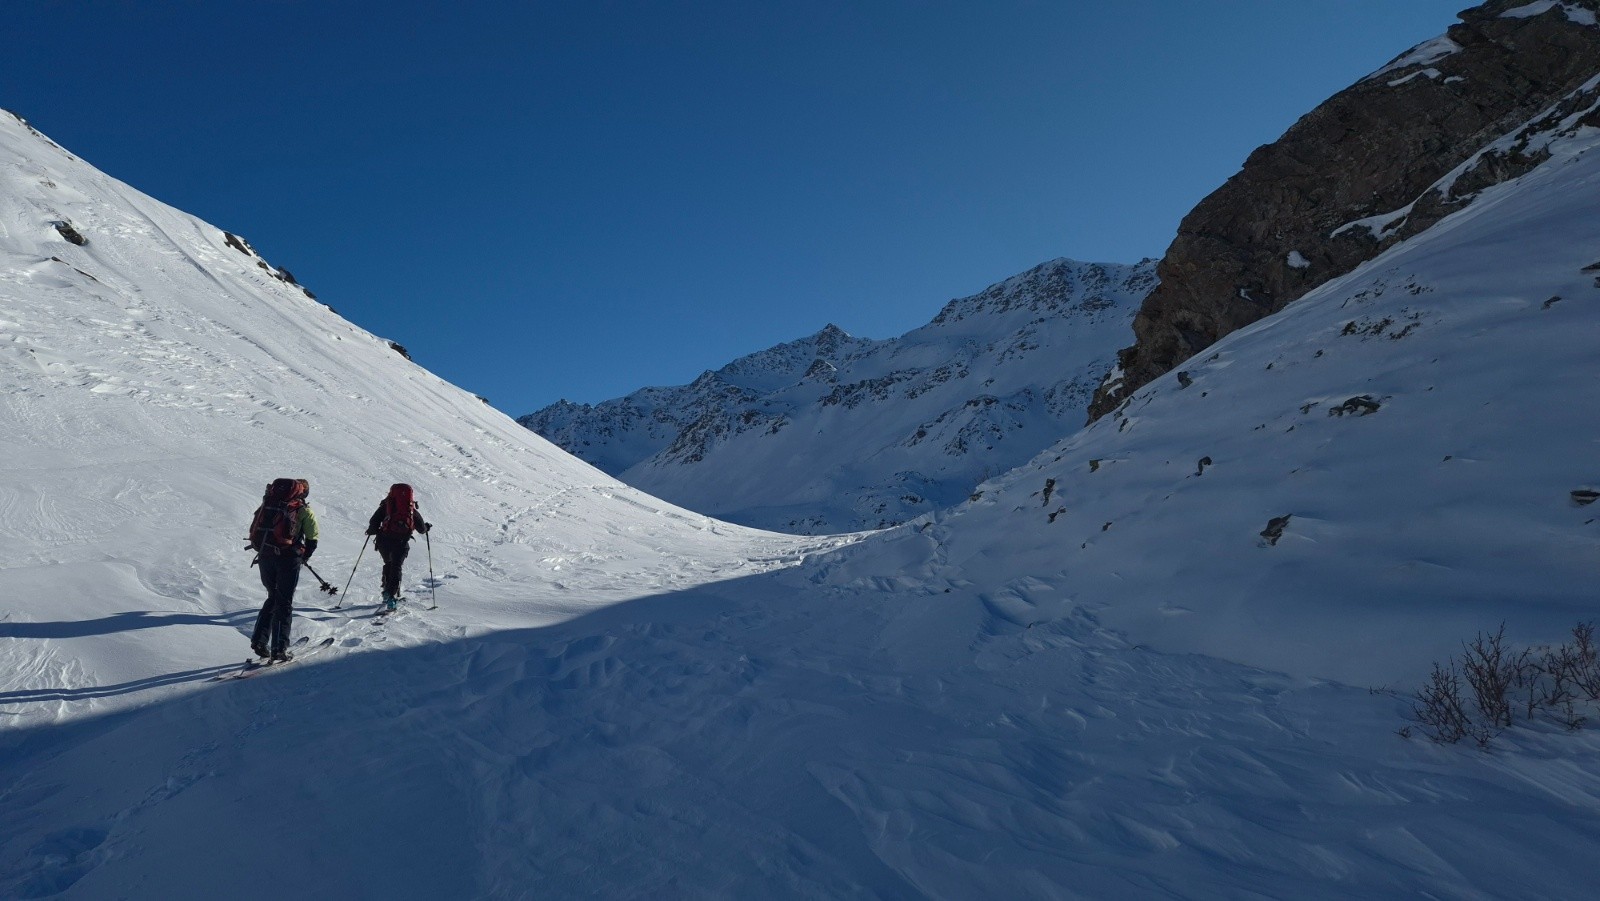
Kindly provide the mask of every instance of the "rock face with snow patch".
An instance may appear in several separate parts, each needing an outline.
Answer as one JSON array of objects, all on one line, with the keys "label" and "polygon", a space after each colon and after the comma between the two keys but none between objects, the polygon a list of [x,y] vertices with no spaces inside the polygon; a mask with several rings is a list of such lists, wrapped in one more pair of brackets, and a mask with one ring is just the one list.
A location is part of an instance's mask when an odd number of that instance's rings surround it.
[{"label": "rock face with snow patch", "polygon": [[1090,410],[1091,420],[1105,414],[1139,388],[1231,332],[1282,309],[1286,304],[1465,205],[1482,189],[1528,171],[1543,158],[1537,148],[1511,143],[1487,153],[1476,152],[1564,100],[1600,69],[1600,32],[1597,0],[1495,0],[1464,12],[1446,34],[1414,48],[1305,115],[1277,141],[1254,151],[1239,172],[1187,215],[1159,267],[1161,285],[1147,298],[1134,323],[1136,342],[1119,354],[1119,366],[1099,388]]},{"label": "rock face with snow patch", "polygon": [[789,531],[824,532],[884,527],[965,499],[976,482],[1016,465],[1078,422],[1100,375],[1127,334],[1132,311],[1154,284],[1153,260],[1130,266],[1055,260],[963,299],[951,301],[928,325],[898,338],[880,341],[855,338],[832,325],[807,338],[748,355],[681,387],[649,388],[593,406],[561,402],[518,420],[581,458],[663,498],[736,522]]}]

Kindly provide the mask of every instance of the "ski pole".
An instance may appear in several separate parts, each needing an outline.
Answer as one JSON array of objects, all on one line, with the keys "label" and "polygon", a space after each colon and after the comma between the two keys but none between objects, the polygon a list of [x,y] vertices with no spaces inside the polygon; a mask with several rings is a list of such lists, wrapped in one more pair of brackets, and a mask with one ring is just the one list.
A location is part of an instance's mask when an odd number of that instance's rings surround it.
[{"label": "ski pole", "polygon": [[320,584],[320,590],[332,595],[336,595],[340,589],[327,583],[310,565],[308,561],[302,560],[302,563],[308,571],[310,571]]},{"label": "ski pole", "polygon": [[[343,592],[347,594],[349,585],[350,585],[366,546],[372,540],[369,534],[364,541],[363,546],[352,568],[352,571]],[[335,604],[335,610],[340,609],[342,601]]]},{"label": "ski pole", "polygon": [[432,599],[432,605],[429,610],[437,609],[436,588],[436,581],[434,577],[431,556],[431,526],[424,534],[426,542],[429,568],[429,580],[430,592]]}]

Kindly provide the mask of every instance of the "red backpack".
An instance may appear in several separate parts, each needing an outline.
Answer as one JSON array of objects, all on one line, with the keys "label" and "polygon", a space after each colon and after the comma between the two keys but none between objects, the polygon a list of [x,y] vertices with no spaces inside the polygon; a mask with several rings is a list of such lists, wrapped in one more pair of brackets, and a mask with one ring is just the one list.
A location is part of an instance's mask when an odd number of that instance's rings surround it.
[{"label": "red backpack", "polygon": [[266,489],[261,506],[255,512],[247,539],[250,548],[259,552],[280,553],[292,548],[300,538],[300,511],[304,506],[309,486],[307,480],[282,478],[273,481]]},{"label": "red backpack", "polygon": [[402,483],[391,485],[388,495],[383,503],[384,517],[379,527],[380,534],[410,536],[415,526],[416,507],[412,486]]}]

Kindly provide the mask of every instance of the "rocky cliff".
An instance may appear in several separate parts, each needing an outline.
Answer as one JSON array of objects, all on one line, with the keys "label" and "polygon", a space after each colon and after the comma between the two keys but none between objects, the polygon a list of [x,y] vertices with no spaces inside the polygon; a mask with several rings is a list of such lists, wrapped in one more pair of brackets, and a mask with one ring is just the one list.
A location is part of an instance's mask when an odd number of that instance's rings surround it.
[{"label": "rocky cliff", "polygon": [[1484,150],[1534,118],[1567,115],[1562,103],[1600,70],[1600,0],[1494,0],[1464,12],[1446,34],[1414,48],[1305,115],[1276,142],[1256,149],[1236,175],[1189,212],[1158,268],[1160,284],[1146,299],[1134,321],[1135,343],[1118,354],[1119,366],[1102,382],[1089,409],[1090,422],[1113,409],[1131,393],[1229,333],[1282,309],[1285,305],[1462,207],[1485,187],[1522,174],[1544,160],[1539,149],[1512,140]]}]

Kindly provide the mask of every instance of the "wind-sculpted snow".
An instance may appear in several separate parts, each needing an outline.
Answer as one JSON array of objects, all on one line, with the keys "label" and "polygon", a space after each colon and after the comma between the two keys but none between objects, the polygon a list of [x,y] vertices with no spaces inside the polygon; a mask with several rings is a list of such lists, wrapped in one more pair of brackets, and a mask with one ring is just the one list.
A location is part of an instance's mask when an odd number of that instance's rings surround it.
[{"label": "wind-sculpted snow", "polygon": [[[1578,897],[1600,830],[1586,810],[1600,799],[1599,748],[1590,736],[1538,735],[1507,756],[1444,752],[1394,738],[1399,702],[1360,690],[1138,648],[1076,615],[1024,629],[941,591],[902,591],[892,606],[788,577],[760,576],[620,605],[559,626],[461,638],[411,612],[385,626],[329,625],[345,656],[171,701],[142,713],[60,726],[7,753],[28,767],[3,804],[18,839],[5,843],[8,896],[114,897],[127,886],[150,887],[151,897],[564,898],[593,897],[827,898],[1388,897]],[[296,860],[266,878],[258,854]],[[1008,590],[1019,603],[1034,587],[1021,579]]]},{"label": "wind-sculpted snow", "polygon": [[[801,538],[751,531],[686,512],[600,475],[344,322],[210,227],[131,192],[0,117],[0,513],[0,898],[146,898],[1588,898],[1600,839],[1600,737],[1518,727],[1487,752],[1399,739],[1410,686],[1460,639],[1505,620],[1509,634],[1536,643],[1595,613],[1596,507],[1577,504],[1595,484],[1600,235],[1598,132],[1573,129],[1530,174],[1486,190],[1472,206],[1137,392],[1120,411],[979,488],[976,501],[869,537]],[[295,632],[334,643],[305,662],[243,681],[209,681],[239,665],[260,593],[236,537],[267,478],[307,475],[326,535],[314,563],[330,578],[350,572],[366,516],[391,480],[415,483],[433,532],[431,584],[422,546],[407,566],[409,604],[385,623],[370,618],[377,569],[369,555],[342,610],[303,580]],[[1008,416],[1015,392],[982,393],[971,422]]]},{"label": "wind-sculpted snow", "polygon": [[854,338],[831,324],[816,335],[744,357],[681,388],[650,388],[592,406],[562,402],[518,420],[566,449],[645,491],[735,522],[793,532],[837,532],[890,526],[964,500],[978,481],[1024,462],[1047,443],[1077,426],[1119,343],[1126,341],[1136,305],[1154,286],[1154,260],[1130,266],[1056,260],[947,305],[929,324],[898,338],[881,341]]},{"label": "wind-sculpted snow", "polygon": [[[1025,627],[1082,609],[1161,651],[1193,651],[1286,671],[1381,687],[1412,688],[1432,661],[1460,651],[1460,642],[1503,621],[1525,642],[1557,641],[1574,622],[1600,615],[1600,596],[1594,592],[1600,518],[1571,494],[1596,487],[1600,397],[1600,210],[1589,187],[1600,177],[1600,129],[1578,125],[1589,112],[1581,106],[1533,141],[1551,156],[1522,179],[1486,189],[1472,207],[1224,341],[1125,401],[1109,416],[978,490],[977,502],[917,524],[941,562],[928,575],[988,589],[1018,571],[1049,584],[1026,601],[984,599]],[[825,584],[849,584],[889,575],[898,565],[863,547],[826,571]]]}]

